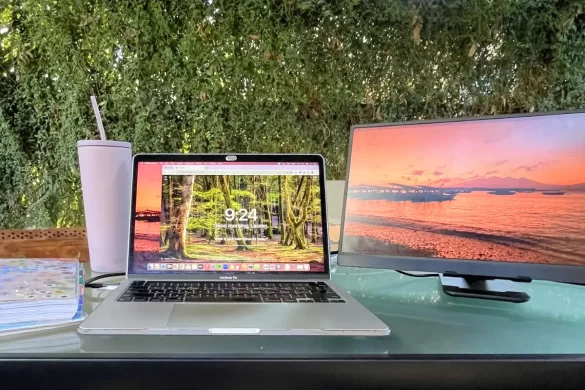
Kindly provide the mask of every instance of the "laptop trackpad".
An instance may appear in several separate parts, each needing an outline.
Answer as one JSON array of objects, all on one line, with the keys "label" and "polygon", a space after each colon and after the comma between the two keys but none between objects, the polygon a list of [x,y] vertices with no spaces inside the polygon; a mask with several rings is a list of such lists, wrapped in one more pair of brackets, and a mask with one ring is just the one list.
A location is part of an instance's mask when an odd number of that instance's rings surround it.
[{"label": "laptop trackpad", "polygon": [[168,327],[179,329],[200,329],[219,334],[242,333],[246,333],[251,334],[260,333],[262,325],[267,325],[282,329],[286,329],[286,325],[282,319],[278,319],[278,314],[274,316],[275,306],[270,308],[262,304],[237,304],[222,303],[218,304],[175,304],[167,324]]},{"label": "laptop trackpad", "polygon": [[178,329],[199,329],[205,332],[221,334],[254,334],[264,330],[281,331],[296,329],[337,329],[340,325],[349,322],[350,327],[361,327],[359,322],[351,325],[353,316],[342,305],[332,304],[274,304],[220,303],[216,304],[210,303],[200,304],[175,304],[168,322],[168,327]]}]

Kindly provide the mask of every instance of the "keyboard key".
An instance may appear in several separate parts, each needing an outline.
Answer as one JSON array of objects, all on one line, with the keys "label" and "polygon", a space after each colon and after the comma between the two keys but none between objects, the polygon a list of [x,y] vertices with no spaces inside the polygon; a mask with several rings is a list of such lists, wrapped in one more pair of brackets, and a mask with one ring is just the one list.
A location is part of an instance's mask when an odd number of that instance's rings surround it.
[{"label": "keyboard key", "polygon": [[133,299],[133,297],[129,296],[122,296],[116,301],[121,302],[131,302]]},{"label": "keyboard key", "polygon": [[183,298],[182,297],[180,298],[166,298],[165,302],[183,302]]},{"label": "keyboard key", "polygon": [[148,300],[148,298],[146,297],[135,297],[133,301],[134,302],[147,302]]},{"label": "keyboard key", "polygon": [[130,293],[134,296],[141,296],[145,297],[152,296],[156,293],[152,292],[150,292],[147,290],[143,291],[133,291]]}]

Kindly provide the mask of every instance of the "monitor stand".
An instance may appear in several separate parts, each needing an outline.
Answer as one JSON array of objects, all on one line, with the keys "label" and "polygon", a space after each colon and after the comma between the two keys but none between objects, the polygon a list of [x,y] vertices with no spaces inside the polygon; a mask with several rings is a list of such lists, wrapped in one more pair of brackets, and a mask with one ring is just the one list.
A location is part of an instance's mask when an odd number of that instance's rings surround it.
[{"label": "monitor stand", "polygon": [[440,280],[445,294],[453,296],[503,301],[518,303],[526,302],[530,299],[529,295],[519,289],[517,285],[519,282],[526,283],[531,282],[531,279],[526,277],[510,278],[502,278],[486,276],[472,275],[465,275],[452,272],[446,272],[440,275]]}]

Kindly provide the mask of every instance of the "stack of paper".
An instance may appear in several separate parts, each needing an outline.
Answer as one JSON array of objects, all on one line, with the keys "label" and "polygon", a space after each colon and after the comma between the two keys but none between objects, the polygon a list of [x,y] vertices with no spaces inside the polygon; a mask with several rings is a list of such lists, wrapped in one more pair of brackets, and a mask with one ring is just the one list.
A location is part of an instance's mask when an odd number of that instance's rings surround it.
[{"label": "stack of paper", "polygon": [[83,269],[76,260],[42,259],[0,259],[0,336],[10,334],[18,333],[26,329],[54,327],[73,322],[82,318],[83,298]]}]

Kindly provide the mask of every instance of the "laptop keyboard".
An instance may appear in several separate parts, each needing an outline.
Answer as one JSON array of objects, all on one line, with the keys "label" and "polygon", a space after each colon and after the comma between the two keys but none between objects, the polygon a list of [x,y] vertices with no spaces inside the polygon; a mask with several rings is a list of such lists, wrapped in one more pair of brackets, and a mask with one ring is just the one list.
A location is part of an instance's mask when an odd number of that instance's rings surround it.
[{"label": "laptop keyboard", "polygon": [[217,282],[188,282],[166,281],[134,281],[128,288],[116,301],[121,302],[138,302],[209,303],[235,302],[266,303],[342,303],[346,302],[324,282]]}]

